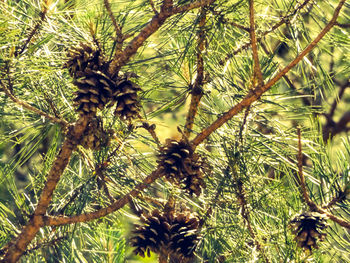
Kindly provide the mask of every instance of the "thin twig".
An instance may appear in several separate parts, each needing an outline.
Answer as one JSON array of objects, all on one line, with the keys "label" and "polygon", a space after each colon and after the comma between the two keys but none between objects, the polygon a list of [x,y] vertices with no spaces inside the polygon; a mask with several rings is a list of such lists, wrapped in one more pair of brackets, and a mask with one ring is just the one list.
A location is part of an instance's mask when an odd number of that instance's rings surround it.
[{"label": "thin twig", "polygon": [[310,198],[307,191],[304,174],[303,173],[303,163],[302,152],[301,137],[301,133],[300,128],[297,128],[298,140],[298,153],[297,162],[299,174],[299,181],[303,198],[304,200],[311,209],[314,210],[316,206],[316,205]]},{"label": "thin twig", "polygon": [[5,84],[4,85],[0,79],[0,81],[1,85],[6,95],[15,103],[27,109],[28,110],[40,115],[50,120],[63,126],[63,127],[67,127],[68,126],[68,122],[63,119],[55,117],[40,110],[35,107],[32,106],[26,102],[19,99],[7,88]]},{"label": "thin twig", "polygon": [[142,114],[138,114],[139,119],[142,121],[142,127],[149,132],[152,137],[156,143],[158,147],[158,149],[160,149],[162,145],[155,131],[156,127],[156,125],[154,124],[150,125],[146,120],[142,119],[144,118],[140,115]]},{"label": "thin twig", "polygon": [[260,88],[259,86],[252,90],[237,104],[227,112],[225,113],[208,127],[205,129],[192,140],[192,144],[195,146],[199,144],[204,140],[212,133],[245,108],[246,108],[259,99],[261,95],[267,91],[291,69],[296,65],[312,50],[325,35],[334,25],[339,15],[340,11],[346,0],[340,0],[340,1],[334,12],[332,19],[329,22],[314,40],[288,65],[283,69],[274,77],[264,85]]},{"label": "thin twig", "polygon": [[339,190],[335,196],[326,204],[321,207],[324,209],[329,209],[338,203],[342,202],[346,200],[346,191],[340,190]]},{"label": "thin twig", "polygon": [[154,16],[151,20],[130,43],[121,53],[119,56],[114,58],[110,65],[109,70],[110,74],[114,75],[118,72],[121,67],[125,65],[138,50],[148,38],[162,26],[168,18],[175,14],[182,13],[203,6],[213,3],[216,0],[198,0],[198,1],[185,5],[178,7],[172,7],[172,1],[164,1],[162,5],[159,13]]},{"label": "thin twig", "polygon": [[[248,203],[246,197],[242,179],[239,175],[237,171],[237,166],[238,158],[232,159],[234,158],[229,157],[229,164],[227,168],[226,172],[230,174],[230,170],[235,184],[235,192],[237,199],[238,204],[240,207],[240,212],[243,219],[247,227],[248,231],[250,235],[254,241],[256,247],[264,261],[268,263],[270,262],[268,258],[265,253],[264,247],[262,245],[259,241],[251,224],[250,219],[250,213],[247,207]],[[235,142],[235,148],[237,148],[242,141],[242,138],[241,138]],[[247,120],[244,120],[241,126],[241,131],[243,130]],[[249,111],[246,111],[245,117],[247,116]],[[243,134],[239,131],[240,136]]]},{"label": "thin twig", "polygon": [[143,180],[143,182],[139,184],[132,190],[127,194],[122,197],[113,203],[109,206],[90,213],[82,214],[70,217],[62,216],[51,217],[47,216],[43,218],[44,225],[49,226],[56,226],[81,222],[85,222],[100,218],[118,210],[128,203],[131,197],[136,197],[143,190],[156,180],[162,176],[161,168],[158,168]]},{"label": "thin twig", "polygon": [[34,36],[38,31],[42,24],[46,18],[47,13],[48,9],[48,0],[43,0],[41,6],[42,10],[40,13],[39,20],[34,27],[30,32],[23,46],[15,51],[14,56],[17,57],[23,53],[24,52]]},{"label": "thin twig", "polygon": [[[305,106],[311,106],[311,104],[306,95],[306,94],[298,90],[297,87],[296,87],[288,76],[287,74],[283,76],[283,78],[290,88],[294,90],[300,95],[303,102]],[[261,41],[260,44],[263,50],[267,55],[271,56],[272,54],[267,48],[263,41]],[[281,71],[283,69],[280,64],[278,68]],[[275,52],[274,50],[273,53]]]},{"label": "thin twig", "polygon": [[211,4],[215,2],[217,0],[199,0],[192,3],[187,4],[182,6],[176,7],[173,8],[172,11],[173,14],[183,13],[191,10],[197,8],[210,5]]},{"label": "thin twig", "polygon": [[149,133],[152,137],[153,139],[156,143],[159,149],[160,149],[162,144],[161,143],[155,131],[156,126],[155,125],[155,124],[150,125],[145,121],[142,122],[142,127],[149,132]]},{"label": "thin twig", "polygon": [[220,196],[223,191],[224,187],[224,184],[231,179],[231,176],[229,172],[230,167],[227,167],[223,172],[224,176],[222,180],[220,182],[217,188],[215,196],[211,199],[210,205],[208,206],[204,215],[200,221],[200,223],[199,228],[201,229],[205,223],[206,223],[208,218],[210,218],[211,215],[213,211],[213,207],[218,203],[219,199]]},{"label": "thin twig", "polygon": [[251,42],[253,57],[254,64],[253,81],[253,87],[255,87],[255,80],[257,80],[257,86],[262,86],[263,84],[263,77],[259,61],[258,53],[257,40],[256,38],[255,29],[254,10],[254,0],[249,0],[249,12],[250,28],[249,32],[250,34]]},{"label": "thin twig", "polygon": [[[297,7],[290,13],[284,16],[275,24],[269,29],[261,33],[259,37],[257,39],[257,43],[261,43],[260,42],[265,36],[274,31],[284,24],[288,23],[297,13],[299,11],[305,7],[311,0],[305,0],[304,2]],[[250,47],[251,43],[252,42],[248,42],[248,43],[243,44],[231,53],[226,56],[225,58],[220,61],[220,64],[224,64],[231,58],[235,55],[244,50]]]},{"label": "thin twig", "polygon": [[256,247],[258,251],[259,251],[265,262],[269,263],[270,262],[265,253],[264,249],[262,245],[259,241],[252,226],[251,227],[250,217],[250,213],[248,209],[247,208],[247,202],[243,185],[243,183],[241,180],[237,180],[237,193],[236,193],[239,205],[240,205],[241,209],[240,208],[241,215],[246,224],[248,230],[250,235],[254,241]]},{"label": "thin twig", "polygon": [[122,29],[116,20],[116,19],[111,8],[111,6],[109,2],[109,0],[104,0],[104,5],[110,18],[112,21],[116,35],[116,56],[118,56],[122,49],[124,40],[124,37],[122,33]]},{"label": "thin twig", "polygon": [[58,237],[49,241],[39,243],[25,251],[25,255],[29,254],[38,249],[40,249],[44,247],[47,247],[52,246],[56,244],[61,242],[63,240],[69,238],[66,236],[61,236],[63,237]]},{"label": "thin twig", "polygon": [[[230,169],[233,173],[236,185],[236,193],[238,204],[240,205],[241,209],[240,208],[241,215],[246,224],[251,237],[253,238],[255,245],[260,253],[265,262],[269,263],[270,262],[265,252],[263,245],[259,241],[251,224],[250,219],[250,212],[247,208],[247,204],[248,204],[245,193],[243,182],[241,178],[239,178],[236,167],[239,158],[232,160],[231,162]],[[239,138],[235,143],[235,148],[237,149],[243,146],[243,130],[247,123],[248,116],[250,111],[250,106],[248,106],[245,112],[243,120],[239,130],[238,137]]]},{"label": "thin twig", "polygon": [[111,204],[112,203],[115,201],[115,198],[111,196],[109,189],[106,182],[105,175],[103,173],[103,169],[105,169],[100,167],[102,166],[98,166],[95,171],[95,172],[97,176],[97,184],[99,188],[100,191],[102,187],[102,189],[103,191],[109,200]]},{"label": "thin twig", "polygon": [[350,24],[339,23],[337,22],[336,21],[335,26],[337,26],[341,28],[350,28]]},{"label": "thin twig", "polygon": [[223,24],[228,25],[232,25],[230,26],[236,27],[243,30],[247,32],[249,32],[250,29],[249,28],[230,20],[223,15],[222,12],[217,11],[213,8],[209,8],[210,12],[216,16],[217,16],[219,21]]},{"label": "thin twig", "polygon": [[243,131],[245,126],[247,122],[248,117],[250,110],[250,106],[248,106],[245,111],[243,119],[242,124],[240,127],[239,134],[238,133],[239,142],[237,139],[236,143],[236,147],[238,147],[238,143],[240,142],[242,146],[243,142]]},{"label": "thin twig", "polygon": [[197,75],[193,86],[191,92],[191,101],[188,113],[186,119],[184,133],[187,138],[190,135],[194,122],[195,117],[197,113],[200,102],[203,95],[203,89],[204,69],[203,52],[205,48],[205,31],[206,15],[206,11],[204,7],[202,7],[200,13],[199,30],[198,34],[197,51]]},{"label": "thin twig", "polygon": [[152,10],[154,13],[155,14],[157,15],[158,13],[157,8],[156,10],[155,5],[153,1],[154,0],[149,0]]},{"label": "thin twig", "polygon": [[301,132],[299,128],[297,129],[298,137],[298,161],[299,179],[299,183],[303,198],[306,203],[312,211],[315,211],[324,214],[330,219],[341,226],[346,227],[344,228],[350,229],[350,222],[340,218],[328,212],[323,208],[319,207],[316,203],[312,201],[308,193],[303,172],[302,161],[302,155],[301,136]]}]

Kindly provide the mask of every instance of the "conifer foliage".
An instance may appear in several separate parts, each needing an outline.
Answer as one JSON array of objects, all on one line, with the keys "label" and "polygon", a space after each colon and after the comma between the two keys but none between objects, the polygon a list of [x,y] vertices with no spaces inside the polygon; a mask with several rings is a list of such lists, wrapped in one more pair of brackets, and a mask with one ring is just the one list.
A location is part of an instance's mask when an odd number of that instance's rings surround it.
[{"label": "conifer foliage", "polygon": [[350,151],[349,70],[350,6],[347,0],[314,1],[308,0],[282,0],[270,1],[236,0],[2,0],[0,7],[0,262],[158,262],[163,263],[220,262],[347,262],[350,256]]}]

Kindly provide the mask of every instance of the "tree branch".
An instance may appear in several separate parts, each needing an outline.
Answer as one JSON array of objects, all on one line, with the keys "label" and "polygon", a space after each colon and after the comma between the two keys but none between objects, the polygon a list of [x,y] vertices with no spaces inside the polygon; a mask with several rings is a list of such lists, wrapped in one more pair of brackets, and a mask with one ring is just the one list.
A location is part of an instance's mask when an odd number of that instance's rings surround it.
[{"label": "tree branch", "polygon": [[[148,122],[143,120],[142,123],[142,127],[149,132],[151,136],[156,143],[158,147],[158,149],[161,149],[161,145],[162,145],[155,131],[156,126],[155,124],[149,125],[149,123]],[[140,119],[142,119],[141,117],[140,115]]]},{"label": "tree branch", "polygon": [[189,110],[186,119],[184,133],[187,137],[190,135],[194,122],[195,117],[197,113],[200,102],[203,95],[203,89],[204,69],[203,52],[205,48],[205,32],[206,14],[206,10],[202,7],[200,14],[199,28],[197,48],[197,75],[193,86],[191,92],[191,101]]},{"label": "tree branch", "polygon": [[21,232],[13,242],[11,240],[9,248],[6,253],[2,262],[11,263],[17,262],[24,252],[29,244],[34,238],[39,230],[44,224],[43,218],[51,201],[53,193],[62,174],[69,162],[71,155],[77,144],[77,142],[83,134],[89,121],[89,117],[82,117],[72,128],[68,133],[68,135],[62,146],[62,147],[53,164],[47,177],[46,183],[43,189],[35,211],[31,218],[23,228]]},{"label": "tree branch", "polygon": [[[260,43],[260,42],[265,36],[274,31],[284,24],[288,23],[296,14],[299,11],[307,5],[310,1],[311,0],[305,0],[302,4],[295,8],[291,13],[284,16],[275,24],[269,29],[260,34],[261,35],[257,38],[257,42]],[[240,52],[250,47],[251,43],[252,42],[249,42],[242,45],[230,54],[228,54],[225,58],[220,61],[220,64],[225,64],[225,62]]]},{"label": "tree branch", "polygon": [[6,95],[15,103],[27,109],[28,110],[40,115],[50,120],[55,123],[57,123],[63,126],[63,127],[67,127],[68,123],[68,122],[60,118],[55,117],[40,110],[35,107],[32,106],[26,102],[19,99],[15,96],[12,93],[0,79],[0,81],[1,85]]},{"label": "tree branch", "polygon": [[[306,94],[298,90],[296,86],[294,85],[292,81],[288,76],[287,74],[283,76],[283,78],[288,85],[291,89],[295,90],[296,93],[301,96],[302,101],[304,105],[309,106],[311,106],[311,104],[306,95]],[[270,56],[273,54],[268,50],[263,41],[260,42],[262,48],[265,53],[266,54]],[[282,68],[281,66],[280,66],[278,68],[281,72]]]},{"label": "tree branch", "polygon": [[255,80],[257,80],[257,85],[262,87],[263,83],[263,77],[260,66],[258,54],[257,39],[256,40],[255,27],[256,27],[254,19],[254,0],[249,0],[249,12],[250,28],[249,32],[250,34],[251,42],[253,57],[254,64],[253,81],[253,86],[257,86],[255,84]]},{"label": "tree branch", "polygon": [[238,204],[240,205],[241,209],[240,208],[241,215],[246,224],[248,231],[254,242],[257,249],[260,253],[265,262],[269,263],[270,262],[265,253],[264,249],[262,245],[259,241],[251,224],[249,217],[250,217],[250,213],[248,209],[247,208],[247,203],[243,186],[243,182],[241,180],[237,180],[237,190],[236,197],[237,195]]},{"label": "tree branch", "polygon": [[217,11],[213,8],[209,8],[210,11],[213,15],[217,16],[219,21],[223,24],[227,25],[227,24],[238,28],[243,30],[247,32],[249,32],[250,29],[249,28],[237,23],[226,18],[222,13],[223,12]]},{"label": "tree branch", "polygon": [[340,23],[336,22],[338,23],[335,23],[335,25],[341,28],[350,28],[350,24],[346,24]]},{"label": "tree branch", "polygon": [[112,11],[111,6],[109,0],[104,0],[104,5],[110,18],[112,21],[113,26],[116,33],[116,46],[115,57],[119,56],[120,53],[122,49],[123,45],[125,39],[123,34],[122,33],[122,29],[116,20],[116,19]]},{"label": "tree branch", "polygon": [[43,221],[44,225],[49,226],[56,226],[75,223],[81,222],[85,222],[100,218],[105,216],[111,213],[116,211],[126,205],[129,201],[131,197],[135,197],[152,183],[156,180],[162,176],[161,169],[158,167],[157,169],[144,179],[142,183],[138,184],[135,188],[121,198],[119,199],[109,206],[93,212],[74,216],[69,217],[63,216],[49,217],[51,216],[44,216]]},{"label": "tree branch", "polygon": [[153,1],[154,0],[149,0],[151,8],[153,9],[151,10],[155,13],[153,14],[156,14],[157,16],[158,12]]},{"label": "tree branch", "polygon": [[155,32],[163,25],[167,18],[171,16],[171,13],[169,12],[169,8],[166,3],[162,4],[160,13],[156,14],[151,20],[141,31],[130,43],[118,56],[114,58],[109,67],[109,71],[111,75],[115,75],[119,70],[122,66],[126,64],[142,45],[148,37],[149,37]]},{"label": "tree branch", "polygon": [[322,209],[329,209],[331,208],[338,203],[340,203],[346,200],[346,194],[347,196],[346,190],[338,190],[337,193],[327,204],[323,205],[322,204]]},{"label": "tree branch", "polygon": [[191,10],[197,8],[209,5],[215,2],[217,0],[198,0],[198,1],[191,3],[178,7],[174,7],[172,11],[172,15],[173,14],[183,13]]},{"label": "tree branch", "polygon": [[192,140],[193,145],[198,145],[212,133],[224,124],[243,109],[247,107],[260,98],[260,96],[268,90],[279,80],[292,68],[300,62],[318,43],[325,35],[334,25],[339,15],[340,11],[346,0],[340,0],[338,5],[335,10],[332,18],[326,26],[312,42],[288,65],[283,69],[274,77],[261,87],[257,87],[249,92],[243,99],[242,101],[237,104],[227,112],[225,113],[208,127],[205,129]]},{"label": "tree branch", "polygon": [[328,212],[323,208],[319,207],[316,203],[312,201],[309,195],[306,187],[305,178],[303,173],[302,160],[302,154],[301,137],[301,133],[299,128],[297,129],[298,135],[298,158],[299,182],[300,186],[303,197],[304,200],[311,210],[314,211],[324,214],[330,219],[341,226],[346,227],[344,228],[350,229],[350,222],[342,219]]},{"label": "tree branch", "polygon": [[23,53],[29,44],[32,39],[39,29],[46,18],[46,16],[48,9],[49,1],[47,0],[43,0],[41,6],[42,10],[40,13],[39,21],[38,21],[34,27],[30,32],[25,42],[21,48],[16,50],[14,54],[15,57],[17,57]]},{"label": "tree branch", "polygon": [[130,43],[121,53],[119,56],[114,58],[110,65],[109,70],[110,74],[114,75],[118,72],[120,68],[126,64],[142,45],[150,36],[160,28],[169,17],[176,14],[185,12],[190,10],[196,8],[212,3],[216,0],[201,0],[179,7],[172,7],[172,1],[163,1],[160,12],[155,15],[151,20],[141,31]]}]

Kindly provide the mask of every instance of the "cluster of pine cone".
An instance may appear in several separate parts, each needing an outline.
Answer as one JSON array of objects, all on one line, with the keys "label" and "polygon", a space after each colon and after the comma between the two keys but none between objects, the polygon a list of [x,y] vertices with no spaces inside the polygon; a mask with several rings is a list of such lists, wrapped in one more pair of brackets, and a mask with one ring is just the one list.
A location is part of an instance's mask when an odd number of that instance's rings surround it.
[{"label": "cluster of pine cone", "polygon": [[108,71],[108,64],[105,59],[100,48],[94,44],[87,44],[81,43],[79,46],[71,48],[68,52],[68,58],[64,66],[69,72],[71,76],[74,80],[73,83],[78,89],[75,93],[74,101],[78,112],[83,115],[94,116],[99,108],[101,111],[106,105],[111,106],[117,104],[114,113],[119,116],[122,120],[129,120],[138,116],[140,104],[137,92],[142,90],[126,76],[114,78],[111,77]]},{"label": "cluster of pine cone", "polygon": [[199,219],[187,211],[178,213],[170,212],[161,212],[155,208],[152,213],[146,216],[142,215],[141,218],[143,225],[137,225],[133,233],[135,235],[131,240],[131,245],[136,248],[133,251],[143,257],[146,255],[150,256],[150,251],[160,254],[166,255],[172,258],[177,258],[181,262],[188,261],[194,257],[194,251],[199,241],[200,237],[198,233]]},{"label": "cluster of pine cone", "polygon": [[298,246],[308,251],[312,251],[312,248],[318,248],[317,242],[318,240],[322,241],[326,238],[326,234],[321,232],[329,225],[327,225],[325,216],[319,213],[315,212],[305,212],[294,218],[291,222],[292,232],[296,235],[295,239],[297,242]]},{"label": "cluster of pine cone", "polygon": [[158,162],[168,180],[173,183],[179,184],[190,194],[196,194],[198,197],[201,193],[202,189],[206,187],[204,180],[204,171],[206,170],[207,166],[201,158],[199,154],[195,153],[193,148],[190,143],[183,139],[184,140],[179,141],[168,139],[165,145],[161,150],[159,157]]}]

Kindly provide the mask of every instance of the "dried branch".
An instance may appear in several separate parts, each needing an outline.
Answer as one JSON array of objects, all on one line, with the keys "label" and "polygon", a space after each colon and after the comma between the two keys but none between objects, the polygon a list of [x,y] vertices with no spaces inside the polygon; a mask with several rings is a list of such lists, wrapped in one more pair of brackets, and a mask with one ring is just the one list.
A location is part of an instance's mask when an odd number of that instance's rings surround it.
[{"label": "dried branch", "polygon": [[298,135],[298,161],[299,179],[299,183],[303,198],[306,203],[312,211],[315,211],[325,215],[330,219],[341,226],[346,227],[344,228],[350,229],[350,222],[340,218],[330,213],[323,208],[319,207],[316,203],[312,201],[308,193],[303,172],[302,161],[302,154],[301,137],[301,133],[299,128],[297,129]]},{"label": "dried branch", "polygon": [[111,213],[116,211],[126,205],[129,201],[131,197],[135,197],[152,183],[156,180],[162,176],[161,170],[162,169],[158,168],[144,179],[143,182],[134,187],[130,192],[119,199],[109,206],[90,213],[83,214],[69,217],[63,216],[49,217],[51,216],[44,216],[43,221],[44,225],[49,226],[56,226],[75,223],[81,222],[85,222],[100,218],[105,216]]},{"label": "dried branch", "polygon": [[332,18],[329,22],[314,40],[288,65],[283,69],[274,77],[261,87],[257,87],[252,90],[237,104],[227,112],[225,113],[208,127],[205,129],[192,140],[193,145],[197,145],[201,143],[205,139],[213,132],[224,124],[234,116],[260,98],[260,96],[268,90],[279,80],[292,68],[300,62],[318,43],[325,35],[334,25],[339,15],[340,11],[346,0],[340,0],[338,5],[335,10]]},{"label": "dried branch", "polygon": [[199,30],[198,34],[197,53],[197,74],[194,85],[191,90],[191,101],[189,110],[186,119],[184,134],[187,138],[190,135],[194,122],[195,117],[197,113],[200,102],[203,95],[203,89],[204,69],[203,52],[205,48],[205,31],[206,15],[206,11],[203,6],[200,12]]},{"label": "dried branch", "polygon": [[47,177],[47,180],[41,194],[36,208],[33,215],[16,239],[9,247],[2,262],[8,262],[12,263],[17,262],[24,252],[29,244],[34,238],[39,230],[44,224],[43,218],[51,201],[53,193],[62,174],[69,162],[72,152],[76,147],[77,143],[83,134],[89,122],[89,117],[81,117],[79,121],[74,125],[68,133],[67,137],[63,143],[62,147],[53,164]]},{"label": "dried branch", "polygon": [[46,18],[47,13],[48,9],[49,1],[47,0],[43,0],[41,6],[42,10],[40,13],[39,20],[34,27],[30,32],[23,46],[15,51],[14,56],[17,57],[23,53],[31,41],[34,36],[38,31],[42,24]]},{"label": "dried branch", "polygon": [[26,102],[19,99],[14,95],[13,94],[0,79],[0,83],[6,95],[15,103],[27,109],[28,110],[40,115],[52,121],[52,122],[60,124],[62,127],[66,127],[68,126],[68,122],[63,119],[55,117],[40,110],[35,107],[32,106]]},{"label": "dried branch", "polygon": [[258,52],[257,41],[255,31],[255,27],[256,27],[254,19],[254,0],[249,0],[249,12],[250,28],[249,32],[250,34],[251,42],[253,57],[254,64],[253,81],[253,86],[256,86],[255,84],[255,80],[257,80],[257,86],[263,86],[263,77],[259,61]]}]

